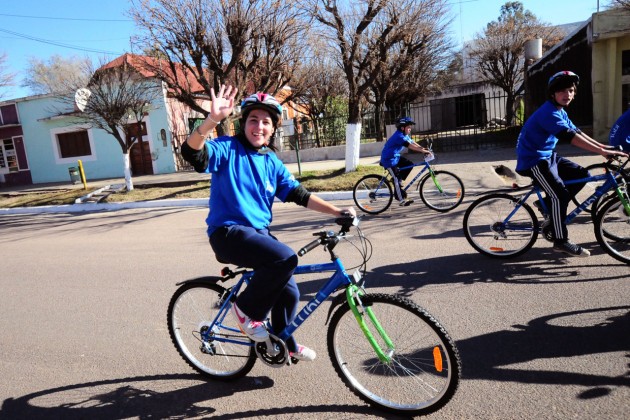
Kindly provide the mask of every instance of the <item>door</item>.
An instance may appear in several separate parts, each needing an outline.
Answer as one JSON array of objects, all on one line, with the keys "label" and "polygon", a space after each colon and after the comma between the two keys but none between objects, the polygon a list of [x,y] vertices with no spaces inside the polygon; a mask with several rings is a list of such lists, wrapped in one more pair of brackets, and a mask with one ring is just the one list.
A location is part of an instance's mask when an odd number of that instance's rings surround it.
[{"label": "door", "polygon": [[[146,125],[143,121],[142,126],[142,135],[133,144],[129,151],[131,168],[133,176],[146,175],[150,175],[154,174],[150,147],[149,141],[143,139],[147,134]],[[138,127],[137,123],[127,125],[127,140],[128,142],[133,138],[134,140],[137,136]]]}]

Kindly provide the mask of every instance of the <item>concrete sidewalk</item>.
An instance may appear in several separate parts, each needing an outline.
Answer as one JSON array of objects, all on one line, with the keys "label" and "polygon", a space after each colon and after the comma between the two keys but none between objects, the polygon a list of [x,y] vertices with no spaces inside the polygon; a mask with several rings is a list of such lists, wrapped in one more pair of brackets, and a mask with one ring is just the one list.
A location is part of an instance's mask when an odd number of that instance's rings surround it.
[{"label": "concrete sidewalk", "polygon": [[[495,149],[454,152],[436,154],[436,158],[432,163],[435,169],[449,171],[460,177],[464,183],[466,197],[490,190],[511,186],[513,182],[528,184],[530,179],[523,179],[513,172],[515,165],[515,150],[511,148],[495,148]],[[80,212],[139,208],[185,206],[208,206],[208,198],[201,199],[180,199],[117,203],[90,203],[55,206],[47,206],[7,209],[0,208],[0,214],[18,214],[56,212]],[[167,174],[150,175],[133,177],[134,186],[184,183],[209,180],[209,174],[200,174],[193,171]],[[328,161],[292,163],[286,165],[291,172],[297,175],[301,168],[302,172],[345,168],[345,160],[329,160]],[[584,166],[601,161],[601,157],[590,154],[578,148],[568,145],[560,145],[557,150],[560,155],[571,158]],[[39,184],[20,187],[2,188],[0,192],[17,192],[40,191],[59,189],[83,189],[83,184],[61,183]],[[327,200],[352,200],[352,191],[344,192],[322,192],[316,194]],[[89,188],[101,188],[109,185],[124,184],[124,178],[88,181]],[[359,165],[378,165],[379,156],[360,158]],[[418,154],[410,154],[406,156],[415,162],[423,157]],[[419,169],[415,169],[408,179],[412,179]]]}]

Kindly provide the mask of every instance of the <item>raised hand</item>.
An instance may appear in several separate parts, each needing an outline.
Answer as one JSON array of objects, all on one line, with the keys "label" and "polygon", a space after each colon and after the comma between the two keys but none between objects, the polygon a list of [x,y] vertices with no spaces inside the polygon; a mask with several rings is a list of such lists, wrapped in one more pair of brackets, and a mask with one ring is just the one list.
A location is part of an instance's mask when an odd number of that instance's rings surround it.
[{"label": "raised hand", "polygon": [[238,89],[230,85],[222,85],[217,95],[212,87],[211,90],[211,96],[212,102],[209,117],[212,121],[218,124],[223,119],[231,114],[234,106],[234,102]]}]

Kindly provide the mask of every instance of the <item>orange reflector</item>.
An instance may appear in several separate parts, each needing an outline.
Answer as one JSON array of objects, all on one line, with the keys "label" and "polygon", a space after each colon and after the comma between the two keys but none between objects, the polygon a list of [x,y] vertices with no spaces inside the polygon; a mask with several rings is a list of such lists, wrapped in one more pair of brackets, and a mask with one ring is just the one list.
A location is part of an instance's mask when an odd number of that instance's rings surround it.
[{"label": "orange reflector", "polygon": [[438,372],[442,372],[443,368],[443,362],[441,353],[439,347],[435,346],[433,350],[433,354],[434,362],[435,367]]},{"label": "orange reflector", "polygon": [[461,190],[458,190],[456,196],[458,199],[461,195]]},{"label": "orange reflector", "polygon": [[491,252],[492,251],[499,252],[503,252],[504,250],[503,248],[495,247],[490,247]]}]

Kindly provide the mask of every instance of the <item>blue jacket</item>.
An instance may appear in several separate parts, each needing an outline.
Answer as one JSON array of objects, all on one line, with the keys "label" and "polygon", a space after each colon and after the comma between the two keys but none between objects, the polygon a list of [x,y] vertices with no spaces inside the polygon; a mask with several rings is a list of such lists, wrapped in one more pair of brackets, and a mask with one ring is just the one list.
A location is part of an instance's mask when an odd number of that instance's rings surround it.
[{"label": "blue jacket", "polygon": [[534,112],[526,122],[521,131],[517,141],[517,161],[516,170],[520,171],[529,169],[535,166],[541,160],[550,158],[555,148],[560,137],[569,139],[581,131],[570,121],[565,109],[559,109],[550,101],[546,101],[543,105]]},{"label": "blue jacket", "polygon": [[609,144],[613,146],[617,146],[619,145],[623,146],[623,150],[626,152],[630,151],[630,110],[628,110],[618,119],[611,129],[609,137]]},{"label": "blue jacket", "polygon": [[382,150],[380,162],[380,165],[386,168],[396,167],[400,159],[401,153],[404,148],[409,146],[412,141],[410,137],[404,134],[401,130],[397,130],[387,141]]},{"label": "blue jacket", "polygon": [[210,211],[206,220],[209,236],[219,227],[233,225],[242,225],[260,229],[268,227],[272,220],[272,206],[275,197],[284,202],[289,193],[300,184],[273,152],[263,154],[242,144],[236,137],[224,136],[205,143],[209,157],[208,166],[205,172],[212,174],[209,203]]}]

